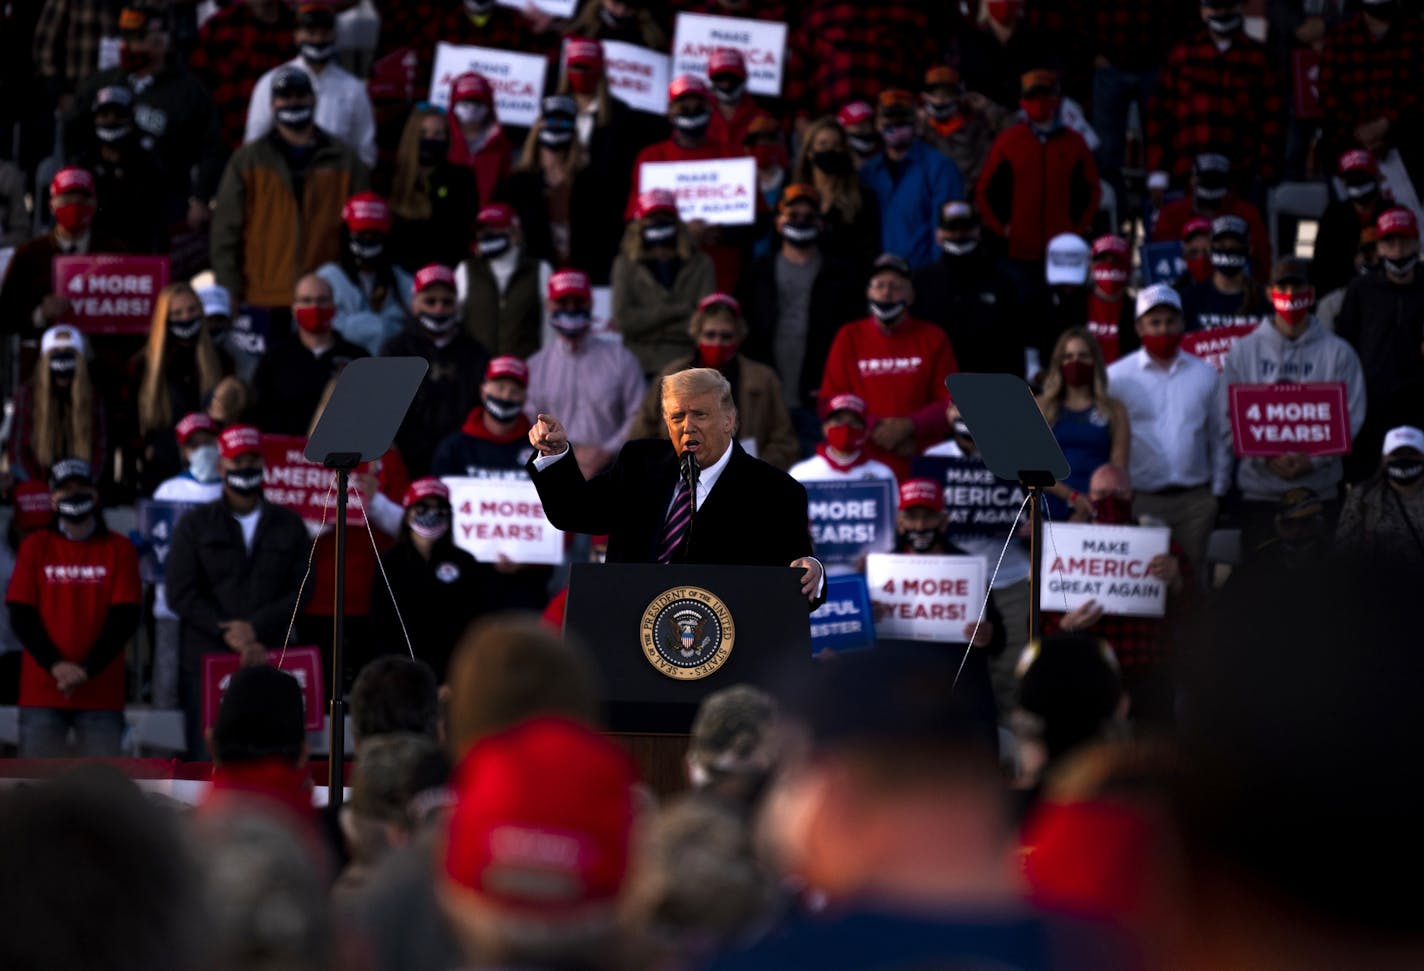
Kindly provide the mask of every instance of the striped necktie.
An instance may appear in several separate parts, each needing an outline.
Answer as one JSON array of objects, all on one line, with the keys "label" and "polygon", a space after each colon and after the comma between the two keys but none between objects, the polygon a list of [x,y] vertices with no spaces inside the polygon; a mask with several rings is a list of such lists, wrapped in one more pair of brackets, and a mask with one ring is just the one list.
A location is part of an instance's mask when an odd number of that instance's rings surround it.
[{"label": "striped necktie", "polygon": [[664,564],[671,562],[674,554],[687,537],[692,517],[691,493],[686,479],[679,478],[678,488],[662,532],[657,561]]}]

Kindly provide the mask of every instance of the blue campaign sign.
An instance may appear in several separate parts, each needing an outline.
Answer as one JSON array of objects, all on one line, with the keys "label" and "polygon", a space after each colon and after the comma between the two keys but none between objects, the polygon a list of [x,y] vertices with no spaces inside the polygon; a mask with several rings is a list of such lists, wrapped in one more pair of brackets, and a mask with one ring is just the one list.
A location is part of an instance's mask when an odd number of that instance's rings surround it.
[{"label": "blue campaign sign", "polygon": [[826,602],[810,615],[812,650],[813,656],[824,650],[843,652],[869,648],[874,645],[875,635],[867,584],[863,574],[828,577]]},{"label": "blue campaign sign", "polygon": [[1182,274],[1186,272],[1186,263],[1182,255],[1183,247],[1179,241],[1164,241],[1145,244],[1141,250],[1141,260],[1144,283],[1148,285],[1159,283],[1170,284]]},{"label": "blue campaign sign", "polygon": [[148,583],[163,583],[165,578],[164,572],[166,559],[172,539],[173,529],[184,514],[200,503],[139,499],[136,505],[138,521],[138,538],[136,544],[139,554],[141,579]]},{"label": "blue campaign sign", "polygon": [[894,548],[894,483],[881,479],[809,481],[804,483],[808,496],[808,511],[815,555],[829,565],[854,565],[859,558],[871,552],[884,552]]},{"label": "blue campaign sign", "polygon": [[913,459],[912,476],[932,478],[944,487],[945,503],[949,516],[947,531],[951,536],[975,536],[990,535],[1002,537],[1014,521],[1025,499],[1025,493],[1018,483],[996,477],[978,457],[921,456]]}]

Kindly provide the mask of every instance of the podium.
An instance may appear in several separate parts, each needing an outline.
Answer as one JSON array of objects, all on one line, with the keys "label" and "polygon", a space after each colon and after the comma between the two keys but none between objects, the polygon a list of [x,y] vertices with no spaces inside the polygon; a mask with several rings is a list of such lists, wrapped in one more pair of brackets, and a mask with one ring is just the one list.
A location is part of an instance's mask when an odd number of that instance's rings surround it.
[{"label": "podium", "polygon": [[599,669],[608,725],[616,733],[678,735],[684,743],[698,705],[706,695],[731,685],[748,683],[775,691],[776,686],[809,674],[812,669],[808,604],[800,589],[801,571],[787,567],[656,564],[576,564],[572,567],[564,628],[590,648]]}]

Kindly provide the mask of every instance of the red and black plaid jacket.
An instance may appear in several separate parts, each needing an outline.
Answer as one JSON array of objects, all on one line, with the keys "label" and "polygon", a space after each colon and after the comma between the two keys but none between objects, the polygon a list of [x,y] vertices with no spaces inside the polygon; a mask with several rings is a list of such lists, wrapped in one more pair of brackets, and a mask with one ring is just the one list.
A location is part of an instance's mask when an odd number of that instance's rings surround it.
[{"label": "red and black plaid jacket", "polygon": [[833,114],[843,105],[859,98],[873,103],[881,89],[898,87],[914,90],[920,86],[925,68],[937,58],[944,39],[931,30],[930,19],[921,4],[896,0],[873,2],[839,2],[835,0],[811,0],[787,37],[789,52],[785,88],[786,99],[800,113],[815,116]]},{"label": "red and black plaid jacket", "polygon": [[1284,153],[1286,110],[1285,96],[1267,49],[1238,31],[1226,52],[1219,52],[1211,35],[1205,30],[1171,51],[1150,104],[1147,123],[1148,163],[1150,171],[1167,171],[1179,185],[1185,183],[1198,153],[1215,152],[1227,155],[1240,175],[1260,177],[1267,185],[1276,183]]},{"label": "red and black plaid jacket", "polygon": [[234,3],[215,14],[200,28],[198,41],[190,56],[189,67],[210,92],[220,120],[225,143],[232,149],[242,144],[247,110],[252,91],[262,74],[292,59],[297,52],[294,39],[295,15],[286,3],[278,4],[278,20],[270,25],[256,18],[246,3]]},{"label": "red and black plaid jacket", "polygon": [[535,34],[521,11],[498,6],[482,25],[476,25],[459,4],[447,5],[424,24],[424,33],[416,47],[420,61],[417,77],[417,91],[429,93],[436,43],[441,42],[458,46],[478,46],[557,58],[562,37],[555,33]]},{"label": "red and black plaid jacket", "polygon": [[1080,32],[1087,37],[1094,56],[1102,56],[1119,69],[1136,72],[1159,69],[1165,62],[1172,45],[1177,39],[1198,29],[1200,24],[1199,6],[1196,2],[1184,3],[1180,0],[1145,4],[1139,0],[1098,0],[1081,13]]},{"label": "red and black plaid jacket", "polygon": [[1420,85],[1424,83],[1424,31],[1416,21],[1402,20],[1394,24],[1382,38],[1375,41],[1360,14],[1337,25],[1327,35],[1320,65],[1319,94],[1328,136],[1337,152],[1354,145],[1354,129],[1361,124],[1384,116],[1395,126],[1400,120],[1416,117],[1421,101]]},{"label": "red and black plaid jacket", "polygon": [[793,15],[790,4],[782,0],[763,0],[740,12],[734,12],[727,9],[717,0],[675,0],[671,5],[673,12],[672,24],[675,25],[676,12],[684,12],[704,15],[734,17],[763,21],[788,23],[789,31],[798,29],[797,24],[792,19]]}]

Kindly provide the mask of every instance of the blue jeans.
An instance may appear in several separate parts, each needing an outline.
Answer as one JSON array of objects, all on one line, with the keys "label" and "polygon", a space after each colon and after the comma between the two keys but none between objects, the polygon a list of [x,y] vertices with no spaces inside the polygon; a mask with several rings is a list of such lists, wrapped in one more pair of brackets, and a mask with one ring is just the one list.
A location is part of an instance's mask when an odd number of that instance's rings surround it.
[{"label": "blue jeans", "polygon": [[[18,714],[19,738],[18,755],[23,758],[61,758],[65,757],[114,758],[121,756],[121,741],[125,723],[122,711],[100,710],[82,710],[30,707],[20,707]],[[76,743],[72,748],[67,741],[71,728],[76,735]]]},{"label": "blue jeans", "polygon": [[1101,140],[1096,155],[1100,178],[1113,185],[1120,201],[1124,198],[1121,175],[1126,139],[1126,130],[1130,105],[1136,101],[1143,124],[1145,138],[1145,119],[1148,102],[1157,83],[1157,72],[1131,72],[1109,66],[1095,69],[1093,84],[1092,125]]}]

